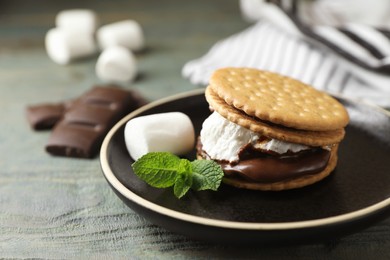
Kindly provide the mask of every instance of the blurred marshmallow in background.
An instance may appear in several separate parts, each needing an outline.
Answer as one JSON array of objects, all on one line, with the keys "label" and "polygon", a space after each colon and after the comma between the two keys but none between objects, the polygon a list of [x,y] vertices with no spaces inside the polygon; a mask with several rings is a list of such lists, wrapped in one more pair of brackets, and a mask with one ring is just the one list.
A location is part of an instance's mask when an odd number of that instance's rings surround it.
[{"label": "blurred marshmallow in background", "polygon": [[136,59],[132,51],[127,48],[120,46],[114,45],[103,50],[98,58],[95,69],[97,75],[101,80],[109,82],[130,82],[134,80],[137,74],[137,64]]},{"label": "blurred marshmallow in background", "polygon": [[101,27],[97,30],[97,36],[98,44],[102,50],[112,46],[122,46],[136,52],[142,50],[144,47],[144,37],[142,29],[138,22],[131,20],[125,20],[105,25]]},{"label": "blurred marshmallow in background", "polygon": [[56,26],[48,31],[45,37],[45,46],[49,57],[55,62],[62,65],[68,64],[72,61],[80,58],[84,58],[92,55],[96,53],[98,49],[96,43],[94,34],[98,25],[98,20],[97,15],[93,11],[85,9],[76,9],[74,10],[65,10],[58,13],[55,20]]},{"label": "blurred marshmallow in background", "polygon": [[76,59],[90,56],[96,53],[97,47],[93,35],[82,31],[74,30],[69,30],[62,28],[51,28],[47,33],[45,39],[45,45],[48,56],[55,62],[62,65],[65,65]]},{"label": "blurred marshmallow in background", "polygon": [[130,82],[134,80],[137,74],[137,62],[133,52],[141,51],[144,47],[144,35],[141,27],[138,22],[131,20],[125,20],[105,25],[99,28],[96,33],[97,42],[102,52],[99,57],[96,66],[96,75],[102,80],[110,82]]},{"label": "blurred marshmallow in background", "polygon": [[87,9],[73,9],[71,10],[64,10],[59,12],[56,16],[55,21],[56,27],[65,29],[71,31],[82,31],[86,33],[94,34],[97,29],[99,25],[99,20],[97,15],[94,11]]},{"label": "blurred marshmallow in background", "polygon": [[49,30],[46,35],[45,40],[45,45],[48,56],[55,62],[62,65],[66,65],[75,60],[93,55],[101,51],[96,63],[95,70],[97,77],[102,80],[108,82],[130,82],[134,80],[137,74],[137,62],[133,53],[142,50],[145,44],[143,31],[139,23],[133,20],[125,20],[105,25],[99,27],[99,20],[97,15],[94,11],[86,9],[61,10],[56,16],[55,21],[56,27]]}]

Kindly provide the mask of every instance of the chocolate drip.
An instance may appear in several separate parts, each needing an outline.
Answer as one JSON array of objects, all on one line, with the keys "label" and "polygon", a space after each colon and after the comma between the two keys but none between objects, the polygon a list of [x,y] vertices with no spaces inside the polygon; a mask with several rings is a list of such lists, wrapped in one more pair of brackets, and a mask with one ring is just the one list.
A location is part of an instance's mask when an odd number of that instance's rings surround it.
[{"label": "chocolate drip", "polygon": [[[230,163],[226,161],[214,160],[219,164],[220,164],[226,176],[232,176],[249,180],[256,182],[263,182],[267,183],[287,180],[299,177],[305,175],[315,174],[324,170],[329,162],[331,151],[318,147],[296,153],[290,153],[279,155],[269,151],[263,151],[255,150],[252,146],[248,145],[239,153],[240,161],[235,163]],[[211,159],[207,153],[202,148],[202,144],[199,137],[197,144],[197,150],[199,155],[203,158]]]},{"label": "chocolate drip", "polygon": [[227,176],[238,176],[257,182],[272,182],[286,180],[298,177],[305,175],[318,173],[325,169],[330,157],[330,151],[321,148],[317,148],[295,154],[280,156],[265,155],[256,157],[252,156],[248,159],[240,160],[236,165],[221,161],[218,162],[221,166]]}]

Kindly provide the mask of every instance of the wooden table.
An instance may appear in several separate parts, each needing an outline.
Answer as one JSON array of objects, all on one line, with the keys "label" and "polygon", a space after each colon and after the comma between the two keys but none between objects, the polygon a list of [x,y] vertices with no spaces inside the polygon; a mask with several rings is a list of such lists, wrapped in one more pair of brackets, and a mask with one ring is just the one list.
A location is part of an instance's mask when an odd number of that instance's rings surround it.
[{"label": "wooden table", "polygon": [[390,259],[390,218],[361,232],[323,244],[311,244],[296,246],[235,248],[194,241],[151,224],[123,204],[109,187],[102,174],[98,158],[90,160],[52,157],[43,150],[50,131],[35,132],[30,129],[25,117],[26,105],[60,101],[76,97],[100,82],[94,73],[95,57],[63,66],[53,63],[46,54],[44,47],[44,37],[47,30],[54,26],[54,18],[58,11],[73,8],[89,8],[96,11],[104,24],[130,18],[138,21],[145,30],[147,50],[137,55],[140,73],[138,81],[122,87],[137,90],[151,101],[173,94],[197,88],[181,76],[181,69],[185,62],[203,55],[218,40],[246,28],[249,24],[242,20],[237,1],[213,0],[182,1],[176,0],[152,1],[81,1],[20,1],[9,0],[0,2],[0,247],[0,258],[81,258],[171,259],[202,258],[247,258],[332,259]]}]

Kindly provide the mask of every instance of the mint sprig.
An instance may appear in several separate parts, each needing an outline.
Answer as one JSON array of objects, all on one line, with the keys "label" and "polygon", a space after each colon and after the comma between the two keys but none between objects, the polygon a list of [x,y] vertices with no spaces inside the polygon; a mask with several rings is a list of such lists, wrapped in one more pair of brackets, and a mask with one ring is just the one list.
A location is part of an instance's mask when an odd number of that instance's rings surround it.
[{"label": "mint sprig", "polygon": [[134,173],[141,179],[153,187],[162,188],[167,188],[173,186],[174,195],[178,198],[182,197],[191,189],[198,191],[210,189],[216,191],[220,185],[224,174],[220,166],[216,162],[209,160],[198,160],[190,161],[179,157],[167,152],[152,152],[143,156],[133,163],[132,166]]}]

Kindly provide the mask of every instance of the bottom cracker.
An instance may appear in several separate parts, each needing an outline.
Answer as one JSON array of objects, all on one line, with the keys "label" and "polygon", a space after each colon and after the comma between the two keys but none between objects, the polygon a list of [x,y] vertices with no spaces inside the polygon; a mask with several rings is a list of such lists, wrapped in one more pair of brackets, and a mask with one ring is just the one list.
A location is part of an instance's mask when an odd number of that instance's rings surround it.
[{"label": "bottom cracker", "polygon": [[[338,157],[337,155],[338,145],[335,145],[332,149],[328,164],[324,170],[316,174],[312,174],[303,176],[289,180],[276,182],[272,183],[264,183],[249,181],[243,179],[228,177],[224,177],[222,181],[225,184],[239,188],[255,190],[268,191],[279,191],[299,188],[307,186],[313,184],[322,180],[328,176],[335,168],[337,164]],[[203,159],[198,153],[197,158],[199,159]]]}]

